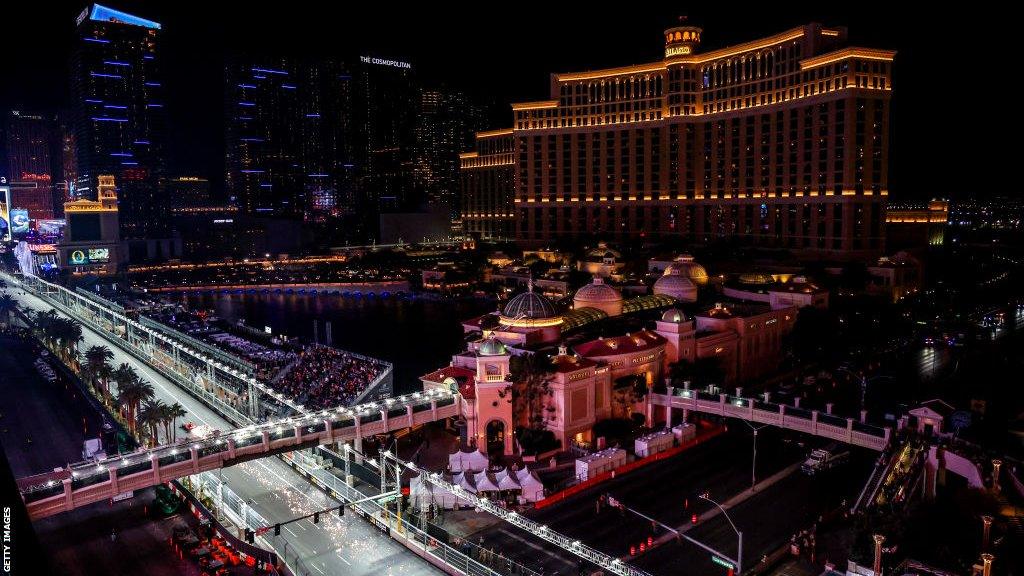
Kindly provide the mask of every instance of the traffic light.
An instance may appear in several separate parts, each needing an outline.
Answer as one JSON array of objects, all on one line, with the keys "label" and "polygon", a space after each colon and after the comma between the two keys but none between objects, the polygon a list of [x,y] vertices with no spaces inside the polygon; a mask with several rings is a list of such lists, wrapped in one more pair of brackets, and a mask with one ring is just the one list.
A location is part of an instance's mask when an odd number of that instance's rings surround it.
[{"label": "traffic light", "polygon": [[254,541],[255,535],[253,530],[246,529],[245,532],[245,541],[251,544],[254,544]]},{"label": "traffic light", "polygon": [[281,534],[281,524],[279,523],[274,525],[274,535],[276,536],[280,536]]},{"label": "traffic light", "polygon": [[698,521],[698,516],[695,512],[691,517],[691,523],[695,525]]},{"label": "traffic light", "polygon": [[313,523],[316,524],[319,522],[320,516],[320,512],[314,512],[313,517]]},{"label": "traffic light", "polygon": [[340,505],[338,509],[338,513],[339,517],[343,517],[345,514],[345,507],[343,503],[342,505]]}]

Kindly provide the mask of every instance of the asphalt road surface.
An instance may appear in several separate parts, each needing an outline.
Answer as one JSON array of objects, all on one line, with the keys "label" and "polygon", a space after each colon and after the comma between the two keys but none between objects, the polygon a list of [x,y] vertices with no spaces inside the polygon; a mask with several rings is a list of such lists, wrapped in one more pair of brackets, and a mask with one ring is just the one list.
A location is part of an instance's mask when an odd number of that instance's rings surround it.
[{"label": "asphalt road surface", "polygon": [[[712,505],[695,497],[706,490],[714,500],[722,502],[751,487],[752,435],[746,425],[733,420],[727,433],[675,456],[613,479],[551,507],[528,513],[531,518],[614,557],[625,557],[632,546],[667,533],[638,516],[609,509],[597,513],[596,500],[600,494],[607,492],[628,506],[671,527],[687,526],[696,511],[699,517],[711,511]],[[862,486],[875,456],[865,451],[854,468],[849,465],[838,470],[847,480],[837,482],[836,475],[812,479],[795,472],[735,507],[729,514],[746,534],[744,559],[756,559],[777,546],[819,514],[824,502],[837,502]],[[531,565],[542,564],[545,574],[577,574],[577,560],[556,547],[510,526],[495,526],[478,535],[500,547],[506,555]],[[710,555],[689,543],[669,543],[640,556],[632,563],[656,575],[711,574],[721,570],[710,563]],[[804,459],[808,449],[793,440],[822,443],[821,439],[801,438],[795,433],[768,428],[758,431],[757,476],[762,480]],[[720,514],[686,533],[732,556],[736,553],[736,535]]]},{"label": "asphalt road surface", "polygon": [[58,372],[58,382],[50,383],[40,376],[33,363],[42,349],[14,337],[0,336],[0,437],[15,477],[23,477],[52,470],[80,460],[83,440],[100,436],[102,421],[100,417],[80,396],[78,388],[72,383],[65,381]]},{"label": "asphalt road surface", "polygon": [[[271,532],[261,538],[283,557],[301,559],[295,567],[298,574],[319,575],[338,574],[379,576],[437,574],[441,572],[355,515],[347,515],[343,518],[331,515],[315,525],[308,519],[288,525],[277,538]],[[271,523],[287,520],[339,504],[274,456],[222,470],[222,476],[232,490],[251,505],[256,512]],[[98,345],[108,346],[114,354],[113,366],[128,363],[144,378],[153,384],[156,398],[168,403],[179,402],[189,413],[183,420],[206,424],[215,429],[228,430],[235,428],[230,423],[151,368],[114,345],[84,325],[82,348]],[[23,307],[43,311],[53,307],[31,294],[22,295],[20,290],[10,288],[10,292]]]}]

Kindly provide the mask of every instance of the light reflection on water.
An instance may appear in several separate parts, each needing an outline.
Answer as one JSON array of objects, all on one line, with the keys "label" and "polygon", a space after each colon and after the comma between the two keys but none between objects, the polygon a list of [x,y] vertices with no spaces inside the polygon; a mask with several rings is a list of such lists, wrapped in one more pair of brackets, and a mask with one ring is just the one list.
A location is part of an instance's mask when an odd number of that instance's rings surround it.
[{"label": "light reflection on water", "polygon": [[340,348],[390,361],[395,364],[395,382],[396,394],[419,386],[418,377],[450,363],[450,356],[462,349],[463,331],[459,322],[494,310],[496,303],[482,299],[438,300],[387,298],[358,298],[338,296],[263,293],[253,294],[190,293],[182,297],[191,309],[213,309],[218,316],[233,321],[244,319],[248,325],[260,330],[269,325],[274,333],[312,339],[314,334],[313,320],[318,320],[321,340],[325,331],[325,320],[332,323],[333,344]]}]

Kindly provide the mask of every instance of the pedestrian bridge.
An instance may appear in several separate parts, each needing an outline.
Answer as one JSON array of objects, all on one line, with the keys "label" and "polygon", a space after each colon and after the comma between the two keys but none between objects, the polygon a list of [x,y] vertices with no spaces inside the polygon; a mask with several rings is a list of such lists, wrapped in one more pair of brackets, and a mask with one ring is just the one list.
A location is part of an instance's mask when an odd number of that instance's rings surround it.
[{"label": "pedestrian bridge", "polygon": [[881,451],[889,444],[891,428],[870,425],[852,418],[839,417],[826,412],[764,401],[755,398],[732,396],[725,394],[712,394],[701,391],[669,387],[666,394],[650,393],[649,398],[650,405],[665,407],[666,422],[671,422],[671,410],[676,409],[742,419],[752,422],[766,424],[832,439],[853,445]]},{"label": "pedestrian bridge", "polygon": [[164,483],[183,477],[281,453],[340,442],[355,441],[358,450],[362,439],[369,435],[381,434],[459,415],[462,403],[458,394],[446,390],[434,389],[377,402],[310,413],[278,421],[252,425],[202,439],[185,440],[98,461],[79,464],[57,471],[19,479],[18,484],[31,520],[43,518],[129,492]]}]

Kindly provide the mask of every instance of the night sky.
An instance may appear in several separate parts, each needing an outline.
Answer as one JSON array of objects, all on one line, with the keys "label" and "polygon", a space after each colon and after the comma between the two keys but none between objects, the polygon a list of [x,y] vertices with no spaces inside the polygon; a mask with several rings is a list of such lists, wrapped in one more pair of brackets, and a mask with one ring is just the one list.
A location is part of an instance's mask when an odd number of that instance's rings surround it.
[{"label": "night sky", "polygon": [[[845,4],[757,3],[747,10],[736,3],[625,3],[608,10],[605,3],[469,3],[423,2],[409,8],[398,2],[366,2],[353,9],[348,2],[231,2],[183,0],[172,2],[113,0],[104,4],[163,23],[165,84],[169,91],[170,173],[210,176],[216,188],[223,177],[223,58],[229,53],[318,54],[351,61],[363,53],[409,61],[426,84],[444,84],[467,92],[493,108],[494,129],[511,124],[510,102],[547,98],[549,74],[657,61],[663,49],[662,30],[677,23],[679,14],[688,14],[688,23],[703,26],[703,50],[755,39],[810,21],[848,27],[851,44],[898,50],[894,72],[892,161],[890,175],[891,201],[1015,193],[1003,172],[1018,144],[1001,146],[997,135],[1017,119],[1005,116],[1007,102],[995,97],[993,87],[1009,80],[990,74],[1002,44],[1014,37],[997,31],[1011,22],[997,14],[955,13],[939,10],[891,13],[897,2]],[[66,67],[76,17],[85,3],[23,1],[5,7],[0,29],[4,49],[0,87],[0,109],[56,110],[67,102]]]}]

